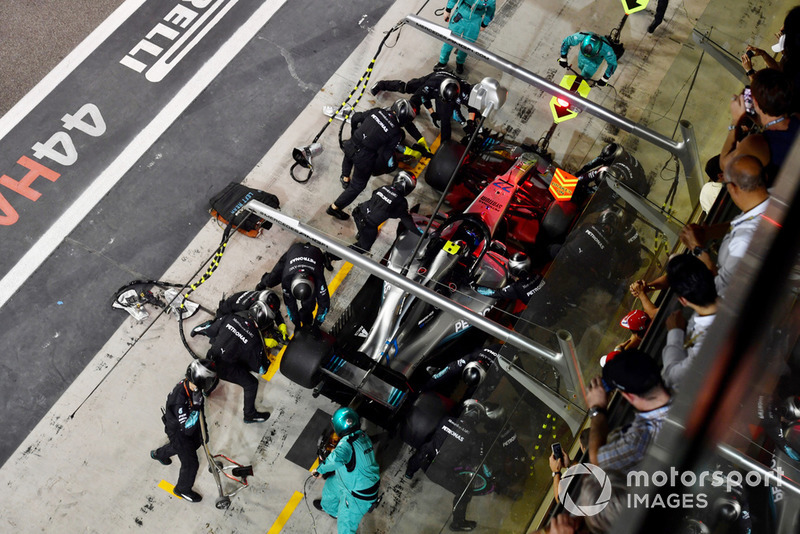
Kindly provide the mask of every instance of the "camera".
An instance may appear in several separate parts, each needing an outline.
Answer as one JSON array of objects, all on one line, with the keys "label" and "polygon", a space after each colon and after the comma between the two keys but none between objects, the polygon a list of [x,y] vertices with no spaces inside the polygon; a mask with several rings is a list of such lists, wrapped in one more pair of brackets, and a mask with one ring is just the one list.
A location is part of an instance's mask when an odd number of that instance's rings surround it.
[{"label": "camera", "polygon": [[742,93],[746,114],[753,116],[756,114],[754,106],[754,103],[750,86],[749,85],[744,88]]},{"label": "camera", "polygon": [[755,54],[756,53],[752,50],[748,49],[745,53],[749,58],[752,58]]}]

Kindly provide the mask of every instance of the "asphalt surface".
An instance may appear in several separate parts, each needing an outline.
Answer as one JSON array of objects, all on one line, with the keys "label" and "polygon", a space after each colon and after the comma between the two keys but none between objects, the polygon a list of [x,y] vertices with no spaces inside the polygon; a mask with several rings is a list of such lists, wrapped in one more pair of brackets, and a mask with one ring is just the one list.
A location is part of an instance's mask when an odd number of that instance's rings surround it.
[{"label": "asphalt surface", "polygon": [[[4,462],[128,315],[110,308],[113,290],[132,280],[156,277],[170,265],[208,219],[208,199],[231,181],[241,181],[299,113],[368,31],[365,23],[360,31],[350,31],[362,20],[377,21],[391,2],[352,2],[344,6],[301,0],[285,4],[243,49],[166,130],[0,310],[0,323],[14,326],[0,331],[0,344],[7,354],[0,365],[0,426],[5,429],[0,441],[0,462]],[[94,182],[136,137],[261,4],[231,1],[231,9],[159,83],[146,80],[147,69],[140,73],[119,63],[173,6],[148,0],[0,142],[0,169],[17,181],[28,171],[17,163],[22,156],[60,175],[53,181],[41,176],[29,186],[42,196],[35,201],[0,187],[19,220],[2,228],[7,246],[0,261],[0,271],[4,276],[76,199],[98,184]],[[66,132],[60,117],[76,112],[88,103],[93,104],[107,126],[102,134],[95,119],[84,116],[84,124]],[[48,144],[48,139],[57,132],[70,136],[78,156],[67,166],[70,151],[62,140]],[[39,141],[59,153],[37,159],[33,145]],[[302,20],[308,31],[297,32],[297,20]],[[139,51],[137,58],[150,59]]]}]

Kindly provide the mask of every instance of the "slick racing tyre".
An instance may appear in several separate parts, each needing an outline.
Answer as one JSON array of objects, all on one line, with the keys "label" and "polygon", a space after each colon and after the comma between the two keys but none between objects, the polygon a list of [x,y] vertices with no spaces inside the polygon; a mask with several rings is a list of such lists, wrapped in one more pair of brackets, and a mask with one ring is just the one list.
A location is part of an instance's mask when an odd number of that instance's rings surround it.
[{"label": "slick racing tyre", "polygon": [[436,429],[439,422],[447,413],[448,406],[445,399],[436,393],[427,392],[420,395],[408,411],[401,427],[401,437],[404,442],[415,448],[422,446]]},{"label": "slick racing tyre", "polygon": [[459,160],[465,149],[464,146],[452,140],[443,142],[429,163],[425,173],[425,180],[431,187],[440,192],[444,191],[451,176]]},{"label": "slick racing tyre", "polygon": [[313,388],[319,383],[321,376],[320,364],[332,346],[324,336],[318,337],[307,331],[299,331],[294,334],[281,359],[280,368],[281,373],[289,379],[305,388]]}]

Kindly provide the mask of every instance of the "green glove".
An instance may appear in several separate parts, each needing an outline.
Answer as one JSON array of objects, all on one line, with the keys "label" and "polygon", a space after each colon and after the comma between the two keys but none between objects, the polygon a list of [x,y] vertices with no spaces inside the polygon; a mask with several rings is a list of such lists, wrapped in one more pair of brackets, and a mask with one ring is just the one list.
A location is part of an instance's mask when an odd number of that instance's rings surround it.
[{"label": "green glove", "polygon": [[271,338],[266,338],[264,341],[266,347],[270,349],[274,348],[278,345],[277,341]]},{"label": "green glove", "polygon": [[424,147],[426,151],[430,152],[430,148],[426,141],[424,137],[422,137],[416,142],[420,145]]},{"label": "green glove", "polygon": [[422,155],[421,152],[414,150],[408,147],[404,147],[404,151],[403,154],[406,155],[410,156],[414,158],[421,158]]},{"label": "green glove", "polygon": [[285,324],[281,324],[277,326],[283,338],[283,342],[287,340],[288,333],[287,332],[287,328]]}]

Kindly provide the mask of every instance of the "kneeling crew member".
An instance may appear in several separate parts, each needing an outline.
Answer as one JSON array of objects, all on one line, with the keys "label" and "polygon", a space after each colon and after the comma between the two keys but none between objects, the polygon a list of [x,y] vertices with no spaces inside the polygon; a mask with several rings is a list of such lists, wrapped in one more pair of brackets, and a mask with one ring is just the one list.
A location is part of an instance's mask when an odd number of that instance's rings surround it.
[{"label": "kneeling crew member", "polygon": [[177,455],[181,465],[178,480],[173,490],[174,494],[190,502],[200,502],[203,497],[192,489],[199,466],[197,450],[202,445],[202,432],[200,428],[200,412],[204,407],[204,396],[215,383],[217,375],[213,361],[205,359],[197,359],[188,366],[184,379],[179,382],[167,397],[165,413],[162,417],[169,443],[150,452],[150,457],[164,465],[170,465],[172,456]]},{"label": "kneeling crew member", "polygon": [[[324,253],[317,247],[307,242],[293,244],[285,254],[281,256],[274,268],[263,276],[256,289],[275,287],[279,282],[282,286],[283,298],[289,318],[294,324],[296,329],[319,327],[324,321],[330,306],[330,298],[324,274],[326,259]],[[317,306],[316,321],[313,313]]]},{"label": "kneeling crew member", "polygon": [[377,238],[378,232],[378,227],[390,218],[399,218],[402,226],[408,230],[420,234],[423,234],[417,227],[408,211],[408,203],[405,197],[413,191],[416,185],[416,179],[414,175],[401,170],[394,179],[391,185],[381,187],[373,191],[372,197],[367,201],[357,206],[353,211],[354,220],[358,231],[357,243],[350,247],[361,253],[369,251]]},{"label": "kneeling crew member", "polygon": [[266,374],[269,363],[260,329],[265,319],[262,307],[256,303],[249,311],[228,314],[213,322],[206,332],[211,339],[212,345],[208,352],[208,357],[214,361],[219,378],[226,381],[240,385],[244,389],[243,410],[245,423],[265,422],[270,416],[269,412],[256,410],[255,403],[258,391],[258,380],[251,373],[256,372],[260,375]]},{"label": "kneeling crew member", "polygon": [[321,499],[313,501],[313,506],[337,518],[338,534],[355,534],[362,517],[369,511],[378,497],[380,481],[379,467],[376,460],[372,442],[365,432],[360,429],[360,417],[353,409],[345,407],[337,410],[333,415],[332,422],[334,430],[340,439],[337,445],[313,473],[315,477],[328,473],[334,474],[325,481]]},{"label": "kneeling crew member", "polygon": [[[276,347],[279,342],[273,337],[278,334],[286,343],[288,334],[284,319],[280,311],[281,300],[273,291],[265,290],[263,291],[245,291],[235,293],[229,297],[220,301],[215,315],[215,319],[207,321],[193,328],[190,334],[192,338],[198,335],[208,336],[207,331],[214,321],[228,314],[248,311],[255,305],[258,309],[261,317],[258,323],[265,325],[262,329],[265,345],[270,349]],[[277,334],[273,331],[277,328]]]},{"label": "kneeling crew member", "polygon": [[476,291],[483,295],[499,299],[520,300],[523,304],[527,305],[535,294],[540,291],[545,284],[542,276],[538,274],[530,272],[531,261],[527,255],[521,252],[516,252],[508,261],[507,266],[509,274],[514,278],[513,282],[506,284],[503,288],[497,289],[480,286],[476,287]]}]

